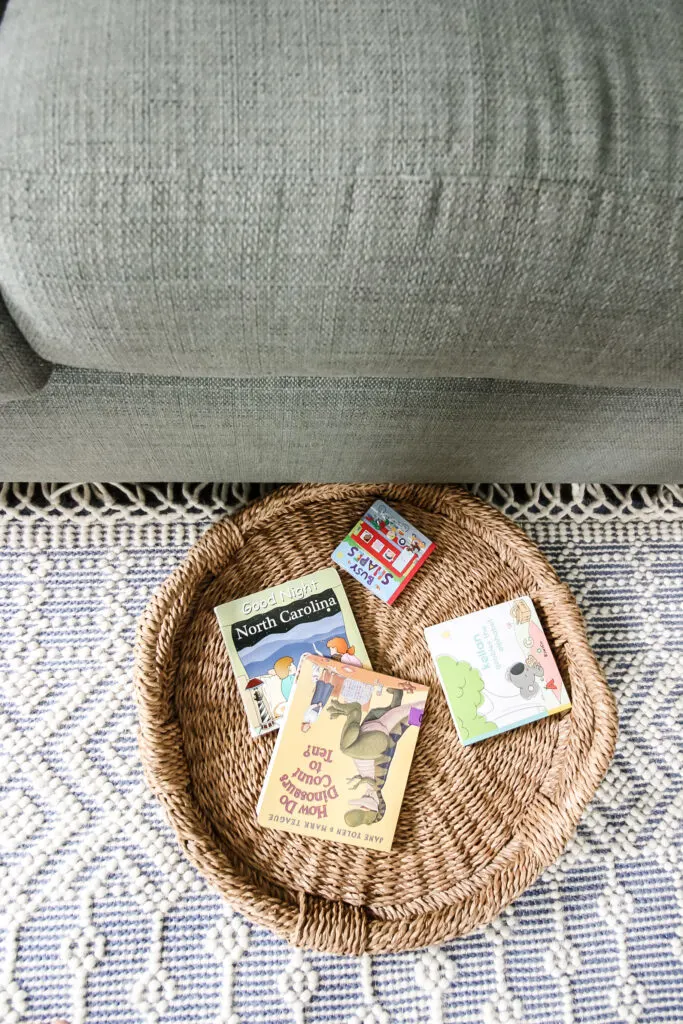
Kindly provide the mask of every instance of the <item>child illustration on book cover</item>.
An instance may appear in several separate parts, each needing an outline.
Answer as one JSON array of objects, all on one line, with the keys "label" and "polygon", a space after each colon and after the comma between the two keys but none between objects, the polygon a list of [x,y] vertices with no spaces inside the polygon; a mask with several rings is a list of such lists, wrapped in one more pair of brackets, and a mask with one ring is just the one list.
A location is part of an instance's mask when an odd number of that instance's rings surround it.
[{"label": "child illustration on book cover", "polygon": [[304,714],[301,728],[305,733],[317,719],[331,697],[344,699],[348,701],[356,701],[363,710],[369,708],[373,692],[373,688],[370,684],[354,679],[337,671],[332,663],[315,662],[312,667],[311,672],[314,688],[310,703]]},{"label": "child illustration on book cover", "polygon": [[296,666],[292,657],[287,655],[277,659],[272,669],[280,680],[280,684],[282,696],[286,703],[289,699],[295,678],[296,670]]},{"label": "child illustration on book cover", "polygon": [[[354,647],[349,644],[341,612],[334,612],[321,618],[300,620],[288,631],[265,635],[250,646],[238,648],[240,660],[252,680],[259,679],[261,684],[256,693],[251,681],[247,686],[247,693],[259,702],[259,716],[264,724],[277,722],[283,715],[294,684],[297,663],[301,654],[310,651],[321,654],[331,648],[339,659],[362,664],[354,655]],[[273,651],[279,655],[274,662],[269,662]],[[233,637],[240,626],[233,625]],[[235,639],[235,647],[239,644],[239,639]],[[264,710],[267,717],[261,717]],[[284,649],[287,654],[279,654]]]},{"label": "child illustration on book cover", "polygon": [[329,652],[328,656],[334,660],[339,660],[345,663],[361,667],[363,663],[355,654],[355,648],[349,645],[346,637],[332,637],[326,644]]}]

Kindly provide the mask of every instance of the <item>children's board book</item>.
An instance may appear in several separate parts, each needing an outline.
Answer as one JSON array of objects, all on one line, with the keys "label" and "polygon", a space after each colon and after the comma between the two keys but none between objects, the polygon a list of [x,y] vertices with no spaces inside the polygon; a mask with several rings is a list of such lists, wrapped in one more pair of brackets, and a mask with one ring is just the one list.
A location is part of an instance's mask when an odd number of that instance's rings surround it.
[{"label": "children's board book", "polygon": [[277,740],[257,807],[258,824],[264,827],[382,851],[390,851],[428,693],[427,685],[400,680],[342,662],[307,654],[301,658],[293,692]]},{"label": "children's board book", "polygon": [[384,502],[377,499],[332,553],[332,559],[369,590],[388,604],[392,604],[434,549],[434,543]]},{"label": "children's board book", "polygon": [[334,568],[329,567],[245,597],[220,605],[215,610],[246,712],[252,736],[259,736],[279,727],[293,685],[298,662],[304,652],[313,652],[351,665],[371,667],[370,662],[338,573]]},{"label": "children's board book", "polygon": [[462,744],[467,745],[569,709],[571,704],[561,676],[531,599],[527,595],[510,601],[429,627],[424,632]]}]

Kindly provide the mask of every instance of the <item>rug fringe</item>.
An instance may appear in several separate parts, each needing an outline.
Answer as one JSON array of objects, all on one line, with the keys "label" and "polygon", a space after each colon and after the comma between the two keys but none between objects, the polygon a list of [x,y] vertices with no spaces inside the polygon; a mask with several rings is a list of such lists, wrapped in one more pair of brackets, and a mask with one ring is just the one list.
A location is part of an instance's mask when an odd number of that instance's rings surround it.
[{"label": "rug fringe", "polygon": [[[277,484],[239,482],[219,483],[18,483],[0,483],[0,515],[7,519],[23,519],[34,515],[47,520],[76,521],[85,519],[169,522],[191,522],[216,519],[239,510],[253,500],[275,489]],[[470,483],[465,485],[472,493],[498,508],[513,520],[556,522],[569,519],[577,523],[590,518],[625,520],[657,518],[676,519],[683,517],[683,485],[671,484],[649,485],[575,484],[526,484]]]}]

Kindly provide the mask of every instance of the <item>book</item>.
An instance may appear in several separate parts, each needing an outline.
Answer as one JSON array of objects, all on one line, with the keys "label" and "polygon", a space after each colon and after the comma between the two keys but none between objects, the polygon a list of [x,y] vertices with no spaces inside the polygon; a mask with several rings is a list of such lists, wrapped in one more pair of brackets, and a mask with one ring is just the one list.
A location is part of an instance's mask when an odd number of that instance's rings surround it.
[{"label": "book", "polygon": [[565,686],[531,598],[525,596],[426,628],[425,636],[462,743],[467,745],[569,709],[571,705]]},{"label": "book", "polygon": [[354,665],[371,667],[369,659],[338,572],[330,567],[218,606],[215,611],[253,736],[258,736],[279,728],[294,681],[297,665],[302,654],[309,651]]},{"label": "book", "polygon": [[332,559],[380,599],[391,605],[420,568],[435,548],[435,544],[383,501],[377,499],[332,553]]},{"label": "book", "polygon": [[398,679],[344,663],[306,654],[300,660],[294,690],[287,707],[285,720],[279,733],[257,807],[257,819],[260,826],[382,851],[390,851],[422,719],[428,689],[427,685]]}]

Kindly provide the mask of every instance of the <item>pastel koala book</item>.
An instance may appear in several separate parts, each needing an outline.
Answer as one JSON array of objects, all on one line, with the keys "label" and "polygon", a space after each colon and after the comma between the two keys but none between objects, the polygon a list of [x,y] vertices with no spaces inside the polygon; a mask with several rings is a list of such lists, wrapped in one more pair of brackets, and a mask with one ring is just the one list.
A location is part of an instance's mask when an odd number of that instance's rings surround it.
[{"label": "pastel koala book", "polygon": [[279,728],[293,686],[297,665],[302,653],[312,652],[356,666],[372,667],[338,573],[330,567],[218,606],[215,610],[253,737]]},{"label": "pastel koala book", "polygon": [[513,600],[426,628],[425,635],[461,741],[466,745],[569,709],[571,705],[566,689],[532,601],[527,595]]},{"label": "pastel koala book", "polygon": [[307,654],[301,658],[294,687],[257,806],[257,820],[264,827],[384,851],[391,848],[428,693],[427,685],[397,679],[345,663]]},{"label": "pastel koala book", "polygon": [[435,544],[383,501],[377,500],[344,538],[332,554],[332,559],[374,594],[387,603],[392,604],[435,548]]}]

